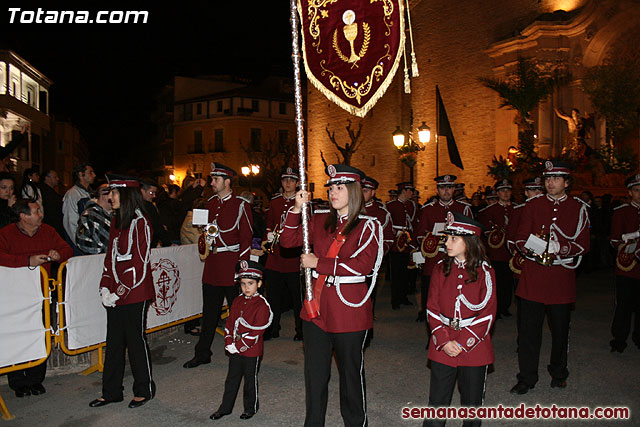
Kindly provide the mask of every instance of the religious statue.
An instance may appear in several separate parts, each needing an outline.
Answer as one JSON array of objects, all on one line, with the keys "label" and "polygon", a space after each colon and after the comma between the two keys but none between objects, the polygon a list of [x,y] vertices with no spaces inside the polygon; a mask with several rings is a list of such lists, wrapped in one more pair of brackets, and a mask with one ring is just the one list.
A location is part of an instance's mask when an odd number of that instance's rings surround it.
[{"label": "religious statue", "polygon": [[567,122],[568,132],[564,146],[561,152],[562,156],[567,156],[573,161],[582,161],[591,150],[586,141],[587,133],[589,129],[594,127],[594,117],[588,114],[584,117],[580,117],[580,111],[574,107],[571,112],[571,117],[556,108],[555,111],[556,115]]}]

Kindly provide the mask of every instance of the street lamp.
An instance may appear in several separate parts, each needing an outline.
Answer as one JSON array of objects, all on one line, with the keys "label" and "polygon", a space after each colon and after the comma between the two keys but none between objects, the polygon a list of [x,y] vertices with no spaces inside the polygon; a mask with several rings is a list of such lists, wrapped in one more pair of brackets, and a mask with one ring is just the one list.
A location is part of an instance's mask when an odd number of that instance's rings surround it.
[{"label": "street lamp", "polygon": [[418,139],[417,143],[414,139],[411,129],[408,134],[408,139],[398,125],[392,136],[394,145],[400,154],[400,160],[410,168],[410,180],[413,184],[414,167],[417,162],[417,152],[425,150],[426,146],[425,144],[430,141],[431,131],[429,126],[423,121],[421,126],[417,128]]},{"label": "street lamp", "polygon": [[241,168],[241,172],[247,179],[248,177],[249,187],[249,191],[252,192],[252,177],[259,174],[260,172],[260,166],[258,165],[250,165],[246,166],[242,166]]}]

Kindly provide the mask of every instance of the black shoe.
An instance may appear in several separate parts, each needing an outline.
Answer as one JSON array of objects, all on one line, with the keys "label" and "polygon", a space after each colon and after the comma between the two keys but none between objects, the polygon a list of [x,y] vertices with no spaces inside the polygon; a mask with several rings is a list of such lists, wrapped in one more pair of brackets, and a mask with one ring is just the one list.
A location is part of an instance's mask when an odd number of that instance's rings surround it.
[{"label": "black shoe", "polygon": [[94,400],[89,403],[90,408],[91,407],[99,407],[107,405],[111,403],[123,402],[122,401],[124,400],[122,398],[117,400],[108,400],[100,398],[103,400],[97,399]]},{"label": "black shoe", "polygon": [[32,395],[40,395],[46,393],[46,389],[44,388],[42,384],[36,384],[31,386],[30,387],[30,391]]},{"label": "black shoe", "polygon": [[131,400],[128,406],[130,408],[136,408],[142,406],[152,399],[150,397],[146,397],[142,400],[134,400],[136,399]]},{"label": "black shoe", "polygon": [[293,336],[293,341],[303,341],[303,335],[300,333],[296,333],[294,337]]},{"label": "black shoe", "polygon": [[556,379],[552,379],[551,384],[550,383],[551,388],[566,388],[567,384],[566,380]]},{"label": "black shoe", "polygon": [[203,364],[207,364],[211,362],[210,358],[205,360],[201,359],[200,359],[196,356],[184,364],[183,363],[183,367],[188,369],[197,367],[198,366]]},{"label": "black shoe", "polygon": [[400,303],[402,305],[413,306],[413,303],[406,298]]},{"label": "black shoe", "polygon": [[31,391],[29,386],[21,386],[16,389],[15,392],[16,397],[20,398],[31,395]]},{"label": "black shoe", "polygon": [[418,315],[415,321],[418,322],[425,322],[426,320],[426,316],[425,311],[421,311],[423,310],[419,311]]},{"label": "black shoe", "polygon": [[501,314],[497,314],[496,316],[496,320],[500,320],[502,319],[502,315]]},{"label": "black shoe", "polygon": [[530,386],[525,383],[522,381],[518,381],[518,383],[510,390],[511,394],[516,394],[521,395],[526,394],[529,390],[534,388],[534,386]]},{"label": "black shoe", "polygon": [[244,412],[244,413],[240,415],[240,419],[242,419],[244,420],[252,418],[255,414],[254,412]]},{"label": "black shoe", "polygon": [[392,310],[398,310],[400,309],[400,305],[396,304],[392,304]]},{"label": "black shoe", "polygon": [[217,411],[211,415],[210,418],[210,419],[215,420],[222,418],[222,417],[231,414],[229,413],[223,413],[219,411]]},{"label": "black shoe", "polygon": [[503,312],[502,315],[503,316],[506,318],[512,317],[512,314],[507,310]]},{"label": "black shoe", "polygon": [[616,352],[622,353],[625,349],[627,345],[626,342],[623,342],[615,340],[611,340],[610,343],[611,348],[611,352]]}]

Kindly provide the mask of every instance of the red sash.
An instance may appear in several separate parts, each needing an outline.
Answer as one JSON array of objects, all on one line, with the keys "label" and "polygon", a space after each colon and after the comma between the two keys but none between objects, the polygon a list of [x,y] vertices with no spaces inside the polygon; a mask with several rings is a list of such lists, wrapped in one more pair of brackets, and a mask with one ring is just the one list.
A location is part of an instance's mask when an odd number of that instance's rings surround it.
[{"label": "red sash", "polygon": [[[315,309],[319,312],[320,301],[321,295],[327,276],[325,275],[319,275],[314,285],[313,292],[313,297],[315,301]],[[336,258],[338,254],[341,247],[346,239],[339,231],[336,237],[329,248],[325,256],[325,257],[330,258]],[[312,315],[309,307],[307,307],[307,311],[311,318],[315,318],[319,313],[316,316]]]}]

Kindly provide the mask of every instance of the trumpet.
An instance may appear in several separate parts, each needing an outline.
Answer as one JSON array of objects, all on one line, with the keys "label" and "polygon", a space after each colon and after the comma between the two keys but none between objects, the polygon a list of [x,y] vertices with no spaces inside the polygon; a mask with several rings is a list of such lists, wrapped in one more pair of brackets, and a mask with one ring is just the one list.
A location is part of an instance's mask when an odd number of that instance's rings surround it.
[{"label": "trumpet", "polygon": [[543,224],[542,228],[541,233],[536,235],[546,241],[546,248],[542,254],[538,254],[533,251],[529,249],[528,252],[529,256],[537,263],[544,266],[552,266],[554,259],[553,254],[549,254],[549,250],[550,234],[544,232],[545,228]]},{"label": "trumpet", "polygon": [[269,240],[262,242],[261,246],[265,253],[271,254],[275,251],[275,246],[278,244],[281,232],[281,230],[278,225],[276,225],[272,233],[273,233],[273,239],[269,241]]},{"label": "trumpet", "polygon": [[220,236],[220,232],[219,228],[215,222],[208,224],[205,227],[204,232],[210,239],[214,239]]}]

